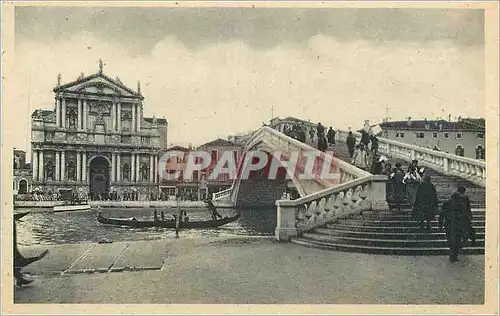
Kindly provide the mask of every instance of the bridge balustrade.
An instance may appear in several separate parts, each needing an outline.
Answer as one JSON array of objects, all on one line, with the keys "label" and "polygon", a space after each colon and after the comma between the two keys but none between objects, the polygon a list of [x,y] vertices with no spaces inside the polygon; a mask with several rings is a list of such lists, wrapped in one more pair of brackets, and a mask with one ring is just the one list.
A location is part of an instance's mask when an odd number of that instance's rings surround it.
[{"label": "bridge balustrade", "polygon": [[[433,169],[447,175],[454,175],[474,183],[485,188],[486,182],[486,163],[483,161],[455,155],[413,145],[378,137],[379,143],[379,152],[389,157],[398,158],[403,159],[407,161],[411,161],[415,159],[419,161],[419,165]],[[349,131],[338,130],[336,136],[338,141],[345,142]],[[361,133],[353,132],[358,142],[361,138]]]}]

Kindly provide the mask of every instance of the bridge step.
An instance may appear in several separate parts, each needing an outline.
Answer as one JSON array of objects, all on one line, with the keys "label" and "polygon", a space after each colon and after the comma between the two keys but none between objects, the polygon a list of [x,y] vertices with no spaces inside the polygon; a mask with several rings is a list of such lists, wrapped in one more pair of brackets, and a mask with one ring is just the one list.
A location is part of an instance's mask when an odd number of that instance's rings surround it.
[{"label": "bridge step", "polygon": [[[350,218],[338,220],[334,223],[328,224],[305,233],[301,236],[292,240],[295,243],[307,246],[342,251],[381,254],[416,255],[448,255],[449,251],[445,233],[439,229],[437,216],[432,222],[429,230],[420,227],[420,222],[412,218],[410,208],[397,212],[386,211],[382,212],[366,212],[361,215],[356,215]],[[472,209],[473,217],[472,223],[476,234],[476,243],[473,248],[469,241],[461,253],[469,254],[484,254],[485,236],[485,209]]]},{"label": "bridge step", "polygon": [[[322,249],[342,251],[347,252],[354,252],[389,255],[449,255],[449,248],[443,247],[434,248],[416,247],[412,248],[396,247],[385,247],[352,245],[339,243],[328,243],[307,239],[301,237],[299,238],[292,239],[292,242],[300,245]],[[484,254],[484,247],[466,247],[461,250],[461,254]]]},{"label": "bridge step", "polygon": [[[356,231],[336,229],[326,228],[319,228],[314,230],[314,232],[319,234],[343,237],[358,238],[381,239],[389,239],[398,240],[402,239],[413,240],[439,240],[443,239],[446,240],[446,236],[444,232],[441,232],[437,230],[433,230],[432,232],[425,232],[421,229],[412,231],[404,232],[400,232],[360,231]],[[480,239],[484,239],[485,234],[483,228],[482,232],[476,231],[476,238]]]},{"label": "bridge step", "polygon": [[[393,233],[403,233],[401,232],[416,233],[424,231],[420,226],[416,225],[399,227],[397,226],[358,226],[351,224],[329,224],[325,227],[327,228],[344,231],[363,232],[370,232]],[[484,232],[485,228],[485,224],[480,226],[473,226],[477,234],[478,232]],[[430,232],[438,233],[440,229],[436,226],[431,226]]]},{"label": "bridge step", "polygon": [[[365,236],[361,237],[341,236],[319,233],[315,231],[314,233],[305,233],[302,237],[312,240],[330,243],[338,243],[365,246],[375,246],[384,248],[391,247],[409,248],[416,247],[434,248],[435,247],[447,247],[447,242],[446,238],[436,239],[417,239],[409,238],[411,235],[398,236],[400,237],[409,239],[393,239],[395,238],[388,239],[368,238]],[[477,246],[481,246],[484,247],[484,239],[476,239]]]}]

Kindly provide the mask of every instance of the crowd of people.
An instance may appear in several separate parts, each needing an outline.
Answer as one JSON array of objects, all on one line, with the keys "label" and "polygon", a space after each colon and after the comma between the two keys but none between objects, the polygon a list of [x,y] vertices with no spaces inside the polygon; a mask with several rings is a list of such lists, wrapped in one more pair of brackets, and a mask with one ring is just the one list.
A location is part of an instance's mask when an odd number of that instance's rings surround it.
[{"label": "crowd of people", "polygon": [[396,163],[393,169],[391,163],[384,161],[383,172],[381,172],[389,177],[386,186],[387,201],[392,203],[395,209],[399,211],[405,202],[411,206],[413,219],[418,221],[421,228],[431,232],[431,223],[437,216],[440,230],[445,231],[448,244],[450,248],[450,261],[454,262],[458,261],[458,254],[463,245],[470,240],[474,247],[476,240],[475,233],[471,223],[472,217],[471,207],[469,198],[466,194],[466,189],[463,185],[459,185],[457,189],[446,202],[442,203],[440,208],[436,189],[434,185],[431,181],[431,176],[425,173],[425,168],[419,167],[417,160],[413,160],[406,171],[403,170],[401,163]]},{"label": "crowd of people", "polygon": [[458,254],[463,245],[470,240],[472,245],[475,245],[476,239],[474,230],[471,223],[472,219],[472,213],[469,199],[464,186],[460,185],[447,201],[439,207],[439,203],[436,189],[429,175],[425,173],[425,168],[418,166],[418,160],[413,160],[405,172],[400,162],[396,163],[394,168],[387,158],[378,154],[378,140],[376,136],[370,135],[365,131],[361,131],[361,138],[358,143],[352,132],[349,132],[346,141],[352,164],[373,174],[380,174],[387,175],[388,179],[386,186],[387,201],[394,205],[394,209],[399,211],[404,203],[409,204],[412,210],[412,216],[419,224],[421,228],[431,232],[431,222],[438,216],[439,230],[445,231],[450,251],[450,262],[458,262]]},{"label": "crowd of people", "polygon": [[325,135],[325,125],[324,127],[320,121],[317,125],[316,129],[312,128],[308,128],[304,122],[293,125],[291,128],[285,126],[283,133],[286,135],[302,142],[316,146],[320,151],[326,151],[329,145],[335,144],[335,138],[336,132],[331,126],[328,130]]}]

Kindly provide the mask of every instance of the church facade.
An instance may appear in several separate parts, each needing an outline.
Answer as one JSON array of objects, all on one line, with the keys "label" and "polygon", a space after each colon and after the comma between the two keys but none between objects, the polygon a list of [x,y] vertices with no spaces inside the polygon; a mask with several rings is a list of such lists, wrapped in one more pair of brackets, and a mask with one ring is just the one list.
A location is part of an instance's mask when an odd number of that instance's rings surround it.
[{"label": "church facade", "polygon": [[32,127],[31,132],[33,188],[46,193],[54,193],[61,189],[72,189],[82,197],[101,198],[115,192],[121,197],[129,193],[138,192],[141,199],[150,197],[158,194],[159,186],[158,163],[161,150],[166,148],[168,122],[164,119],[148,118],[143,116],[143,98],[139,82],[135,91],[125,86],[118,78],[114,79],[105,75],[100,60],[98,72],[89,76],[80,76],[77,80],[61,85],[61,76],[58,77],[58,84],[54,89],[55,105],[53,110],[36,110],[32,115]]}]

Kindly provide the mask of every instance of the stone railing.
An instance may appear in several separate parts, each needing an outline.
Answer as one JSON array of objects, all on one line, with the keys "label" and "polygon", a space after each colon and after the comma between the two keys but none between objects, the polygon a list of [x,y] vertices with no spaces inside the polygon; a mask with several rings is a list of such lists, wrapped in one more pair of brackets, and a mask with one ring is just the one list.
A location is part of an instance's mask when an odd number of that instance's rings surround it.
[{"label": "stone railing", "polygon": [[[446,175],[454,175],[474,183],[485,188],[486,182],[486,165],[485,161],[468,158],[429,149],[417,146],[378,137],[379,143],[379,152],[389,157],[398,158],[403,159],[407,161],[418,160],[419,165],[433,169]],[[338,130],[337,139],[341,142],[345,142],[348,132],[343,130]],[[361,136],[359,133],[353,133],[359,142]]]},{"label": "stone railing", "polygon": [[280,241],[286,241],[298,236],[302,233],[336,220],[360,213],[367,210],[374,211],[380,211],[389,209],[386,199],[386,186],[387,176],[379,175],[370,175],[365,177],[349,181],[333,188],[329,188],[307,196],[294,200],[279,200],[276,202],[277,210],[277,226],[275,232],[276,239]]},{"label": "stone railing", "polygon": [[[325,154],[316,148],[301,142],[284,134],[269,127],[262,127],[259,131],[254,134],[247,144],[245,151],[247,151],[258,143],[260,142],[264,142],[281,151],[289,153],[294,152],[318,152],[318,158],[321,163],[323,161]],[[342,175],[342,183],[348,181],[368,176],[371,174],[350,164],[332,155],[332,164],[337,167]]]}]

